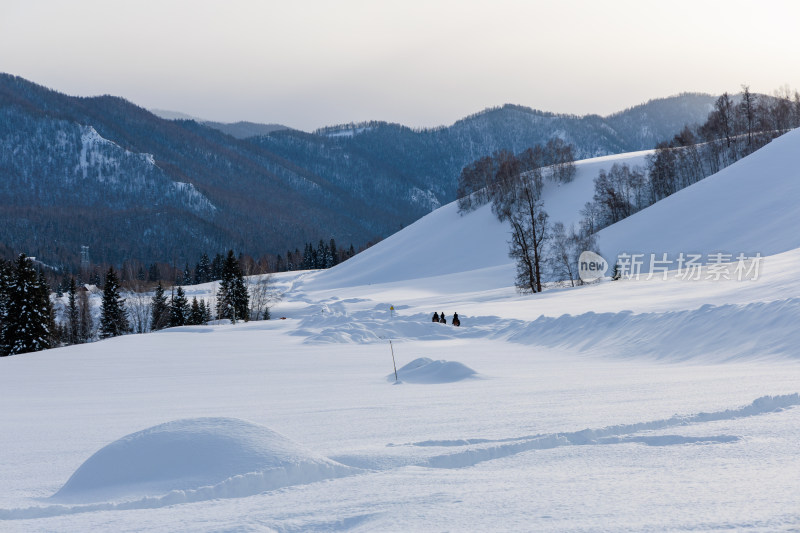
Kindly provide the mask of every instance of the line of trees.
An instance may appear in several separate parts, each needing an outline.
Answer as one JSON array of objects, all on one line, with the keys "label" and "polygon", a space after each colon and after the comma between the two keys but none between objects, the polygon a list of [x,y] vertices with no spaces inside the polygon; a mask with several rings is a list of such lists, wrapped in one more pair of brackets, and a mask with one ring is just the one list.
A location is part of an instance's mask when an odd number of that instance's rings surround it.
[{"label": "line of trees", "polygon": [[14,263],[0,259],[0,357],[36,351],[53,347],[85,343],[132,333],[144,333],[169,327],[206,324],[215,319],[228,319],[233,322],[270,319],[270,309],[281,297],[273,290],[271,274],[247,276],[235,254],[230,250],[224,260],[222,271],[215,295],[216,305],[194,296],[190,302],[183,287],[179,285],[172,287],[171,294],[167,295],[163,284],[159,280],[152,294],[142,285],[139,291],[122,288],[118,272],[110,266],[102,282],[102,293],[98,319],[93,316],[90,295],[95,288],[77,282],[73,276],[69,278],[63,296],[52,294],[40,264],[22,253]]},{"label": "line of trees", "polygon": [[582,251],[594,247],[594,237],[564,226],[561,222],[552,224],[540,198],[545,180],[561,183],[572,181],[576,173],[573,147],[558,139],[553,139],[544,146],[535,146],[516,155],[508,151],[500,151],[471,163],[463,169],[459,181],[459,211],[464,213],[490,202],[494,214],[502,221],[508,221],[512,229],[508,255],[516,261],[516,288],[523,293],[537,293],[542,291],[544,279],[549,277],[579,283],[577,272],[578,257]]},{"label": "line of trees", "polygon": [[517,175],[527,175],[540,190],[544,179],[548,179],[555,182],[566,183],[573,179],[576,172],[574,163],[575,157],[575,147],[559,138],[552,138],[544,145],[535,145],[518,154],[505,150],[496,151],[490,156],[483,157],[465,166],[459,175],[457,191],[459,212],[468,212],[488,203],[515,186]]},{"label": "line of trees", "polygon": [[[220,252],[212,256],[204,252],[192,268],[187,261],[182,268],[169,263],[155,262],[147,265],[135,260],[126,260],[116,272],[121,287],[127,290],[141,291],[147,288],[152,290],[158,282],[167,285],[194,285],[216,281],[222,278],[226,256]],[[245,254],[239,254],[237,258],[245,276],[249,276],[297,270],[330,268],[356,255],[357,251],[352,244],[347,248],[337,248],[334,238],[327,241],[320,239],[316,246],[311,243],[306,243],[303,250],[287,251],[286,256],[266,254],[257,259]],[[95,264],[78,272],[74,276],[78,285],[87,284],[102,287],[105,273],[111,265]],[[48,271],[49,282],[59,296],[67,293],[71,276]],[[12,255],[11,251],[4,250],[0,244],[0,257]],[[373,245],[375,241],[369,241],[360,251]]]},{"label": "line of trees", "polygon": [[615,223],[656,202],[715,173],[757,150],[792,128],[800,127],[800,94],[785,87],[768,96],[751,93],[748,86],[743,85],[741,94],[734,96],[725,93],[718,98],[705,123],[695,128],[686,127],[670,140],[659,143],[653,153],[647,157],[644,168],[615,163],[609,171],[601,170],[594,182],[595,188],[593,201],[586,204],[581,212],[582,219],[580,231],[588,235]]}]

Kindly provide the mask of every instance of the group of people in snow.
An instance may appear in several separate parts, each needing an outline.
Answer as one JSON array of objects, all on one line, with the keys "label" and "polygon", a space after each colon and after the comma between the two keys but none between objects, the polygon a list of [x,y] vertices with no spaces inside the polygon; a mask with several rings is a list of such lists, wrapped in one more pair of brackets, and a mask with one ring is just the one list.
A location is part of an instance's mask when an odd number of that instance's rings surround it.
[{"label": "group of people in snow", "polygon": [[[443,312],[442,311],[441,315],[435,312],[432,318],[432,322],[446,324],[447,320]],[[457,313],[454,313],[452,321],[452,325],[456,326],[460,326],[460,320]]]}]

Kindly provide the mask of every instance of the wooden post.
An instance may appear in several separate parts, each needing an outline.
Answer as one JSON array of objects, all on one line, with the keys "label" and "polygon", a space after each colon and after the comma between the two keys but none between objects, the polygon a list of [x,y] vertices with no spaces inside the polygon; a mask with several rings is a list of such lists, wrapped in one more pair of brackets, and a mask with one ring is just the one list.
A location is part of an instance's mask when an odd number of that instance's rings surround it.
[{"label": "wooden post", "polygon": [[396,378],[396,382],[399,381],[398,378],[396,366],[395,357],[394,357],[392,341],[390,339],[390,347],[392,355],[393,361],[394,370]]}]

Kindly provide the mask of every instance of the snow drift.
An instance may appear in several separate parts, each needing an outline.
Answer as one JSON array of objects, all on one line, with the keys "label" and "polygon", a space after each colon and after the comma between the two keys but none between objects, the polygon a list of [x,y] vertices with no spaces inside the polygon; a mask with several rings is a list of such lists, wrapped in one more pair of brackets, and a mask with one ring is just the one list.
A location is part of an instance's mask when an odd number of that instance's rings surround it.
[{"label": "snow drift", "polygon": [[301,484],[352,473],[351,469],[312,452],[266,427],[231,418],[200,418],[173,421],[137,432],[117,440],[98,451],[79,467],[67,482],[51,499],[61,503],[91,502],[133,498],[170,493],[171,502],[247,495],[285,486]]},{"label": "snow drift", "polygon": [[[429,358],[423,357],[414,360],[397,370],[397,379],[403,382],[421,384],[452,383],[477,376],[477,372],[469,367],[459,362],[439,360],[435,361]],[[395,373],[387,375],[387,381],[395,382]]]}]

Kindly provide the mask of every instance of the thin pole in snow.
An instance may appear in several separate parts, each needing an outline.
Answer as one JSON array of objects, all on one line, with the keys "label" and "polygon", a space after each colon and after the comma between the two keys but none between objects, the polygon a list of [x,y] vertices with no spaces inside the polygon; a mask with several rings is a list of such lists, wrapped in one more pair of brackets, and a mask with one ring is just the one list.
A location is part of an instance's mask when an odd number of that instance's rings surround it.
[{"label": "thin pole in snow", "polygon": [[394,370],[396,378],[396,382],[399,381],[398,378],[396,366],[395,357],[394,357],[392,341],[390,340],[389,339],[391,352],[392,354]]}]

